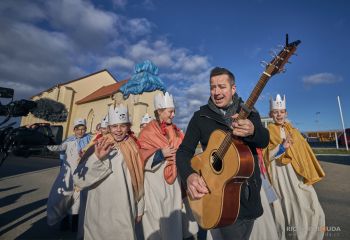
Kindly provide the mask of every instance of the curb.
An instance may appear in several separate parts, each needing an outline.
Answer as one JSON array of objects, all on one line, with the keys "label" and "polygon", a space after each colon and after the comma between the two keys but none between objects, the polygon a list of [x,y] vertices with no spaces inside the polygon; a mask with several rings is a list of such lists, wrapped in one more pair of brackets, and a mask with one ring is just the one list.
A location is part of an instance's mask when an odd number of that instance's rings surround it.
[{"label": "curb", "polygon": [[349,156],[350,158],[350,154],[314,154],[317,156]]}]

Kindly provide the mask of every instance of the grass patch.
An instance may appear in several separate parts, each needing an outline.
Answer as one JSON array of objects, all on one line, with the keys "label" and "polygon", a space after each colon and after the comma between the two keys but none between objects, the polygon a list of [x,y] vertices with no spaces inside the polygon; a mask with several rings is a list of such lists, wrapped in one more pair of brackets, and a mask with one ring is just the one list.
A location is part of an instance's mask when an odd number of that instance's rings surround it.
[{"label": "grass patch", "polygon": [[346,149],[327,148],[314,148],[312,149],[315,154],[346,154],[350,155],[350,150],[347,151]]}]

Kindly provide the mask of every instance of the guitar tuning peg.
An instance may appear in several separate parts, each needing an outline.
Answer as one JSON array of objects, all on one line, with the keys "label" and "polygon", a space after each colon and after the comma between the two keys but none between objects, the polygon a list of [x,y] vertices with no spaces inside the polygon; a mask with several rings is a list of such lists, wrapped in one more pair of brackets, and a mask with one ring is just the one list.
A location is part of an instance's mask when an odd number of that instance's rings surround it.
[{"label": "guitar tuning peg", "polygon": [[284,68],[283,68],[279,70],[280,73],[284,73],[288,70]]},{"label": "guitar tuning peg", "polygon": [[277,49],[280,50],[284,49],[285,46],[284,46],[280,44],[278,46],[277,44]]},{"label": "guitar tuning peg", "polygon": [[277,57],[277,53],[276,50],[270,50],[269,52],[272,57]]},{"label": "guitar tuning peg", "polygon": [[270,64],[265,61],[261,61],[260,64],[262,67],[266,67]]}]

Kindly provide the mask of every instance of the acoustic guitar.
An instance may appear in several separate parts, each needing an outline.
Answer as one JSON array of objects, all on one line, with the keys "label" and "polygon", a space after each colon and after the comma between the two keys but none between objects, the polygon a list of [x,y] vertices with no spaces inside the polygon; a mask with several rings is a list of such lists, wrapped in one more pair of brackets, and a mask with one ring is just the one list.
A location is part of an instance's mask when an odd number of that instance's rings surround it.
[{"label": "acoustic guitar", "polygon": [[[240,207],[240,197],[241,185],[253,174],[254,168],[254,160],[253,155],[248,146],[239,139],[234,136],[231,131],[226,132],[221,130],[215,130],[210,137],[207,147],[204,152],[194,156],[191,160],[191,166],[204,180],[210,192],[197,201],[188,197],[190,206],[194,216],[199,225],[205,229],[209,229],[226,226],[235,222],[238,216]],[[275,53],[273,60],[269,63],[265,63],[265,69],[247,101],[243,104],[239,114],[238,119],[246,119],[249,115],[253,107],[266,84],[271,77],[276,74],[284,71],[284,66],[295,51],[300,42],[299,40],[288,44],[288,35],[286,35],[286,44],[277,56]]]}]

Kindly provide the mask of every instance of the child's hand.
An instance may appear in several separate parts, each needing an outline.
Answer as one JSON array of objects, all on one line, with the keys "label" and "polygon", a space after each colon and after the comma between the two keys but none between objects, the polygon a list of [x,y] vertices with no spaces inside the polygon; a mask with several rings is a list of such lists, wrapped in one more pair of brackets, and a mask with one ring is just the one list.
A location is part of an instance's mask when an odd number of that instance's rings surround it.
[{"label": "child's hand", "polygon": [[110,151],[111,151],[114,144],[107,138],[101,138],[100,140],[99,138],[95,145],[95,153],[97,157],[101,160],[105,158]]},{"label": "child's hand", "polygon": [[287,135],[285,139],[284,138],[282,144],[285,149],[286,149],[292,146],[293,144],[293,142],[292,135]]}]

